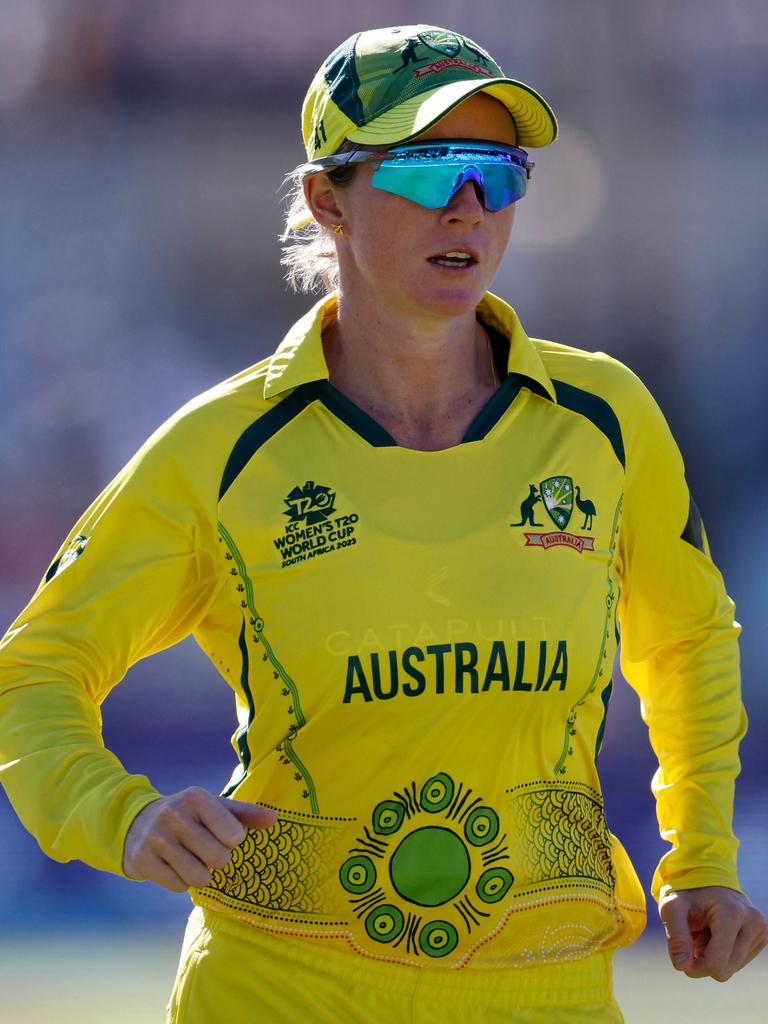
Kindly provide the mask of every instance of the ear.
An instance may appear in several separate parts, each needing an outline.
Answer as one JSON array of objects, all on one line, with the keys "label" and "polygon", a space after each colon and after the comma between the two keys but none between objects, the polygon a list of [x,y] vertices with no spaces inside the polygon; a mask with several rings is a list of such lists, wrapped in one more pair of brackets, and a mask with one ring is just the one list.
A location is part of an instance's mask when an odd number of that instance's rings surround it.
[{"label": "ear", "polygon": [[320,173],[306,177],[303,183],[304,193],[307,205],[316,221],[322,226],[330,229],[333,224],[338,224],[344,215],[337,203],[337,197],[336,192],[327,174]]}]

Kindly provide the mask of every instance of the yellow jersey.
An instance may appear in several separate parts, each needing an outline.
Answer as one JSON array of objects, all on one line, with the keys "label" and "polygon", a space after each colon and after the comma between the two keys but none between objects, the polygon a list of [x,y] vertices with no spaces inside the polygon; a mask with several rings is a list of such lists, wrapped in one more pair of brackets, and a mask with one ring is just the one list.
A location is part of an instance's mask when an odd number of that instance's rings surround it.
[{"label": "yellow jersey", "polygon": [[657,405],[634,375],[613,358],[527,337],[510,306],[488,293],[476,315],[508,351],[507,375],[458,446],[429,452],[401,448],[385,430],[329,383],[321,333],[336,314],[336,296],[326,297],[292,328],[274,355],[189,403],[154,435],[76,524],[31,601],[0,647],[0,776],[21,818],[49,855],[121,873],[123,840],[135,814],[159,795],[146,778],[128,774],[101,741],[98,706],[132,663],[193,634],[234,693],[238,763],[225,793],[278,809],[274,830],[251,833],[193,901],[259,927],[385,961],[441,968],[527,967],[590,955],[632,942],[646,921],[643,892],[627,856],[605,822],[596,763],[611,693],[611,671],[620,634],[623,672],[638,692],[660,766],[654,782],[662,835],[672,845],[656,872],[653,890],[718,884],[738,888],[730,820],[744,714],[739,697],[737,624],[685,481],[681,458]]}]

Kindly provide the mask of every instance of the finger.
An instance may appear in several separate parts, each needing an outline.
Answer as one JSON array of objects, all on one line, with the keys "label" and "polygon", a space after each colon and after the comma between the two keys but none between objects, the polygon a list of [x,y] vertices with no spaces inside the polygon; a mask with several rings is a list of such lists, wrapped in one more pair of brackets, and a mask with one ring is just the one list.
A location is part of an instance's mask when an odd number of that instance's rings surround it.
[{"label": "finger", "polygon": [[759,950],[754,941],[754,936],[749,929],[743,927],[734,944],[733,949],[727,967],[729,978],[743,967],[756,955]]},{"label": "finger", "polygon": [[[143,839],[149,851],[158,850],[162,855],[171,851],[176,844],[183,846],[207,866],[222,866],[228,862],[231,848],[220,841],[203,822],[207,804],[212,803],[218,809],[215,797],[203,791],[190,790],[169,801],[153,824],[152,831]],[[237,822],[235,828],[241,828]]]},{"label": "finger", "polygon": [[146,880],[151,881],[171,891],[179,893],[186,892],[190,886],[183,880],[171,866],[158,858],[152,866],[150,875],[148,874]]},{"label": "finger", "polygon": [[146,854],[141,858],[141,866],[137,868],[136,872],[132,877],[137,881],[149,881],[175,892],[185,892],[189,887],[171,866],[161,857],[155,854],[150,855]]},{"label": "finger", "polygon": [[243,824],[248,828],[269,829],[277,823],[277,812],[273,809],[261,807],[253,803],[233,800],[226,798],[219,798],[221,804]]},{"label": "finger", "polygon": [[752,943],[739,966],[735,967],[734,971],[738,971],[747,965],[765,949],[766,945],[766,941],[757,941]]},{"label": "finger", "polygon": [[694,979],[710,978],[722,983],[728,980],[734,972],[727,968],[723,969],[709,967],[702,958],[694,962],[693,966],[684,972],[689,978]]},{"label": "finger", "polygon": [[185,826],[183,832],[177,836],[181,844],[194,856],[205,865],[210,868],[224,868],[229,862],[232,855],[232,848],[219,841],[208,828],[196,821],[189,821]]},{"label": "finger", "polygon": [[200,789],[192,789],[185,792],[185,807],[188,812],[187,821],[195,821],[208,831],[216,840],[229,849],[234,848],[242,842],[246,834],[243,825],[227,807],[228,801]]},{"label": "finger", "polygon": [[168,840],[163,837],[158,837],[155,844],[155,856],[173,870],[185,882],[185,888],[193,887],[201,888],[211,884],[211,872],[209,868],[177,840]]},{"label": "finger", "polygon": [[704,955],[709,942],[711,938],[711,932],[708,926],[697,930],[692,921],[690,927],[693,940],[693,957],[694,961],[701,959]]},{"label": "finger", "polygon": [[710,937],[703,953],[694,963],[697,977],[708,976],[720,981],[725,981],[734,972],[729,970],[729,966],[736,942],[743,923],[743,914],[732,910],[728,913],[719,913],[710,923]]},{"label": "finger", "polygon": [[668,953],[673,966],[679,971],[686,971],[693,966],[693,942],[688,919],[688,902],[684,894],[673,893],[663,901],[659,909],[660,916],[664,925],[667,939]]},{"label": "finger", "polygon": [[761,915],[752,913],[740,932],[735,943],[731,959],[728,966],[732,974],[740,970],[759,954],[768,943],[768,930]]}]

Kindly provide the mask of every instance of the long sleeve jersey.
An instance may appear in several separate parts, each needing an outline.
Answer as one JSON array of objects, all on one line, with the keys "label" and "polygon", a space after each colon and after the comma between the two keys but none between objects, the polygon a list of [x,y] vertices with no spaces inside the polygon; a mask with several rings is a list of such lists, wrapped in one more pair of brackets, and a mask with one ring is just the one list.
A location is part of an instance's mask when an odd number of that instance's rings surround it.
[{"label": "long sleeve jersey", "polygon": [[278,824],[270,831],[252,831],[193,901],[264,929],[338,944],[352,954],[437,968],[533,966],[629,944],[643,928],[644,894],[625,851],[606,825],[596,763],[611,693],[611,671],[620,634],[622,670],[637,692],[660,765],[653,782],[662,836],[671,844],[654,877],[653,891],[718,884],[738,888],[731,820],[738,742],[745,726],[738,684],[737,624],[687,487],[681,458],[657,405],[635,375],[613,358],[527,337],[511,307],[488,293],[476,311],[483,325],[508,346],[507,376],[457,446],[438,451],[407,450],[329,383],[321,335],[336,314],[336,296],[326,297],[290,330],[274,355],[189,403],[152,437],[74,526],[35,595],[0,645],[0,777],[21,819],[50,856],[120,873],[125,835],[138,811],[160,796],[145,777],[128,774],[101,740],[99,705],[132,664],[192,633],[235,694],[237,767],[224,792],[278,809]]}]

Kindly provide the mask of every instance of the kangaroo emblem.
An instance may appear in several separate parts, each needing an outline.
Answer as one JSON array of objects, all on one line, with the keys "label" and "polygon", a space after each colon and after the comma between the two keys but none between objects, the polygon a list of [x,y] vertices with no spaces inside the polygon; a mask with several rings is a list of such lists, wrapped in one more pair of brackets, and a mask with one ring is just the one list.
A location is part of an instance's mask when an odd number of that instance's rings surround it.
[{"label": "kangaroo emblem", "polygon": [[409,63],[418,63],[428,59],[428,57],[416,57],[416,50],[422,41],[417,37],[415,38],[409,38],[406,44],[401,51],[401,56],[403,63],[392,72],[394,74],[406,68]]},{"label": "kangaroo emblem", "polygon": [[543,524],[536,523],[534,519],[534,507],[536,503],[542,500],[535,484],[529,484],[529,494],[523,501],[520,506],[521,521],[509,524],[515,526],[527,525],[534,526],[542,526]]}]

